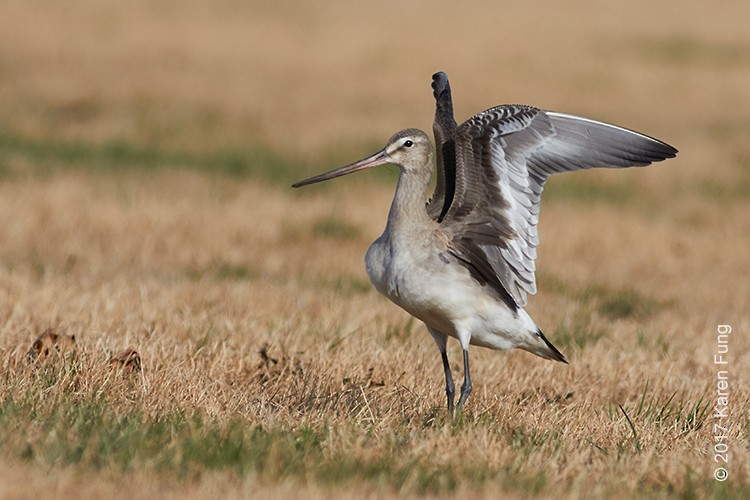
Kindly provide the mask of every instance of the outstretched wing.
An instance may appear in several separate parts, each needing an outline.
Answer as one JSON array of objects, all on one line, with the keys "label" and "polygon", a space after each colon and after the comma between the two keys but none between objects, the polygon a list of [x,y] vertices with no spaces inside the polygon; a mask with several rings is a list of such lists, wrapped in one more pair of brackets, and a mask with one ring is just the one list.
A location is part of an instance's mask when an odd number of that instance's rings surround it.
[{"label": "outstretched wing", "polygon": [[435,220],[442,221],[453,197],[455,188],[456,164],[455,133],[458,127],[453,114],[452,97],[449,82],[446,74],[442,72],[433,74],[432,81],[433,94],[436,102],[436,110],[433,125],[433,131],[435,140],[437,171],[435,190],[427,205],[428,214]]},{"label": "outstretched wing", "polygon": [[537,231],[541,193],[548,176],[555,173],[593,168],[615,168],[645,165],[676,156],[676,149],[658,140],[624,128],[575,116],[546,111],[523,105],[506,105],[493,108],[476,115],[458,127],[454,134],[456,159],[453,196],[448,199],[447,190],[440,217],[435,217],[451,237],[451,250],[480,282],[490,284],[510,306],[523,307],[527,301],[527,295],[536,293],[535,270],[536,247],[539,242]]}]

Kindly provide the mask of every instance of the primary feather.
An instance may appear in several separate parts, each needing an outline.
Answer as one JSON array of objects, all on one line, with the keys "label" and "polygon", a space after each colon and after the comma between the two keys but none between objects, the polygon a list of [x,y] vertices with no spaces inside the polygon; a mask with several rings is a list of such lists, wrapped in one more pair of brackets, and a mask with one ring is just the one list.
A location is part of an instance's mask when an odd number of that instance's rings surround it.
[{"label": "primary feather", "polygon": [[540,199],[547,178],[552,174],[590,168],[616,168],[645,165],[676,156],[676,149],[661,141],[621,127],[571,115],[547,111],[524,105],[502,105],[480,112],[459,126],[454,126],[449,86],[445,74],[437,73],[433,82],[437,107],[434,126],[438,168],[436,189],[427,206],[428,213],[452,236],[451,250],[460,260],[467,263],[481,282],[492,284],[507,303],[508,295],[516,307],[526,306],[528,294],[536,293],[535,266]]}]

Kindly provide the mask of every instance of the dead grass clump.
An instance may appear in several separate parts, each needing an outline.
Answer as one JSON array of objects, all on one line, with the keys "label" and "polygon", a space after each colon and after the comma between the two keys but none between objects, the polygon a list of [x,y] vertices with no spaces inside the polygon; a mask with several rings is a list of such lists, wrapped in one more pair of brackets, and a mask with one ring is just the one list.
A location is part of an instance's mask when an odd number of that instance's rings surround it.
[{"label": "dead grass clump", "polygon": [[33,361],[44,360],[51,356],[59,357],[60,356],[75,353],[75,335],[56,334],[53,329],[49,328],[41,333],[33,343],[27,354],[28,360]]},{"label": "dead grass clump", "polygon": [[142,368],[141,358],[137,351],[133,349],[127,349],[109,359],[110,365],[121,368],[123,370],[129,372],[140,372]]}]

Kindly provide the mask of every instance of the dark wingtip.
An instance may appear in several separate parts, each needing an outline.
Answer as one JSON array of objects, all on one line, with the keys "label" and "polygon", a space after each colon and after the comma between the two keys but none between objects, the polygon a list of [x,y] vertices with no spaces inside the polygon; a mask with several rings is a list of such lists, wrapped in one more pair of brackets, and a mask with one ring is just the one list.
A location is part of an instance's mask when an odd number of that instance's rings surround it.
[{"label": "dark wingtip", "polygon": [[674,147],[666,143],[664,143],[664,147],[665,146],[667,150],[667,154],[666,158],[672,158],[676,157],[679,151]]},{"label": "dark wingtip", "polygon": [[660,161],[663,159],[667,159],[676,157],[678,153],[678,149],[671,145],[665,142],[650,136],[645,136],[647,137],[656,143],[656,148],[651,149],[660,159],[655,161]]},{"label": "dark wingtip", "polygon": [[432,75],[432,82],[433,94],[435,99],[439,99],[443,92],[447,91],[450,92],[450,88],[448,78],[445,72],[438,72]]},{"label": "dark wingtip", "polygon": [[562,362],[568,365],[568,362],[564,355],[546,338],[539,328],[537,331],[538,336],[544,341],[547,346],[552,352],[553,356],[550,359]]},{"label": "dark wingtip", "polygon": [[650,160],[650,162],[659,162],[676,157],[678,153],[678,150],[672,146],[664,142],[657,139],[653,139],[658,143],[658,149],[652,150],[652,154],[653,156]]}]

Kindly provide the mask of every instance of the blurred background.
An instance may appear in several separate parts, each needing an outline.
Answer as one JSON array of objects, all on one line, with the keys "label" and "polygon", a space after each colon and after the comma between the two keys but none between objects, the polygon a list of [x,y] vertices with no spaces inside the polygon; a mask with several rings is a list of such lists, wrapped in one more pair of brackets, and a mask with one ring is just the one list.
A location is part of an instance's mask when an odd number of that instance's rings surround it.
[{"label": "blurred background", "polygon": [[618,122],[676,143],[686,157],[720,135],[723,143],[701,159],[712,159],[708,171],[725,168],[735,160],[727,149],[740,149],[749,127],[750,35],[746,26],[750,8],[746,1],[725,1],[719,5],[701,1],[628,2],[576,0],[568,3],[477,1],[466,7],[452,2],[295,2],[138,0],[124,4],[86,0],[67,2],[6,0],[0,6],[0,126],[6,138],[73,140],[91,145],[113,140],[174,150],[204,150],[256,145],[295,155],[319,155],[352,142],[384,141],[396,130],[412,126],[430,129],[432,112],[430,77],[437,70],[446,71],[452,80],[458,121],[493,105],[516,102]]},{"label": "blurred background", "polygon": [[[466,482],[484,490],[470,498],[534,495],[615,496],[727,496],[715,487],[707,453],[716,442],[702,420],[716,400],[716,324],[731,324],[737,333],[750,330],[750,251],[750,3],[746,0],[576,1],[345,1],[161,0],[1,0],[0,5],[0,361],[6,382],[0,385],[0,497],[6,482],[15,485],[8,497],[48,494],[81,499],[80,489],[102,487],[87,496],[161,497],[176,483],[215,466],[216,430],[238,414],[246,441],[227,435],[252,462],[229,461],[194,494],[203,498],[245,496],[257,473],[270,484],[268,497],[330,497],[328,489],[306,494],[332,463],[350,498],[361,496],[363,476],[374,489],[383,476],[369,467],[374,439],[392,492],[442,493]],[[551,178],[542,199],[537,294],[527,310],[571,365],[535,361],[526,353],[471,350],[475,382],[465,432],[451,432],[439,422],[444,408],[443,378],[437,351],[421,325],[375,292],[362,265],[366,248],[384,228],[397,168],[388,167],[295,191],[290,183],[372,154],[403,127],[430,130],[434,111],[430,76],[438,70],[449,74],[458,122],[497,104],[520,103],[607,121],[657,137],[680,149],[677,158],[643,169],[589,171]],[[48,328],[75,337],[81,371],[57,384],[28,368],[26,352],[36,337]],[[731,337],[732,413],[749,405],[747,352]],[[284,467],[253,451],[256,425],[287,440],[280,449],[270,440],[268,457],[289,455],[294,483],[272,490]],[[731,479],[747,490],[747,419],[737,418],[731,441]],[[129,347],[141,354],[143,369],[136,382],[114,376],[108,359]],[[170,414],[215,417],[216,427],[169,427]],[[308,449],[307,428],[325,436]],[[461,359],[457,343],[450,343],[452,363]],[[90,399],[95,419],[81,412]]]},{"label": "blurred background", "polygon": [[[722,237],[748,231],[747,201],[750,196],[750,79],[750,4],[741,0],[717,4],[699,1],[627,2],[578,0],[566,3],[477,1],[467,6],[449,2],[296,2],[135,0],[126,4],[81,0],[67,2],[6,0],[0,4],[0,171],[9,179],[46,173],[172,169],[240,175],[245,185],[271,186],[280,200],[306,195],[287,189],[290,182],[369,154],[397,130],[411,126],[430,130],[434,106],[429,82],[434,71],[447,71],[452,84],[457,121],[501,103],[523,103],[616,123],[662,139],[681,150],[677,159],[639,172],[592,172],[549,183],[544,203],[585,199],[639,206],[649,219],[675,223],[675,257],[694,245],[692,233],[711,236],[709,246],[694,250],[706,281],[717,280],[716,264],[732,275],[740,260],[711,262]],[[382,225],[393,184],[377,183],[369,194],[380,193],[384,205],[373,227]],[[542,235],[562,223],[542,216]],[[347,185],[368,182],[379,175],[367,173]],[[336,200],[345,189],[319,188]],[[156,182],[160,193],[174,187]],[[363,241],[378,233],[367,228]],[[731,296],[744,302],[747,293]]]}]

